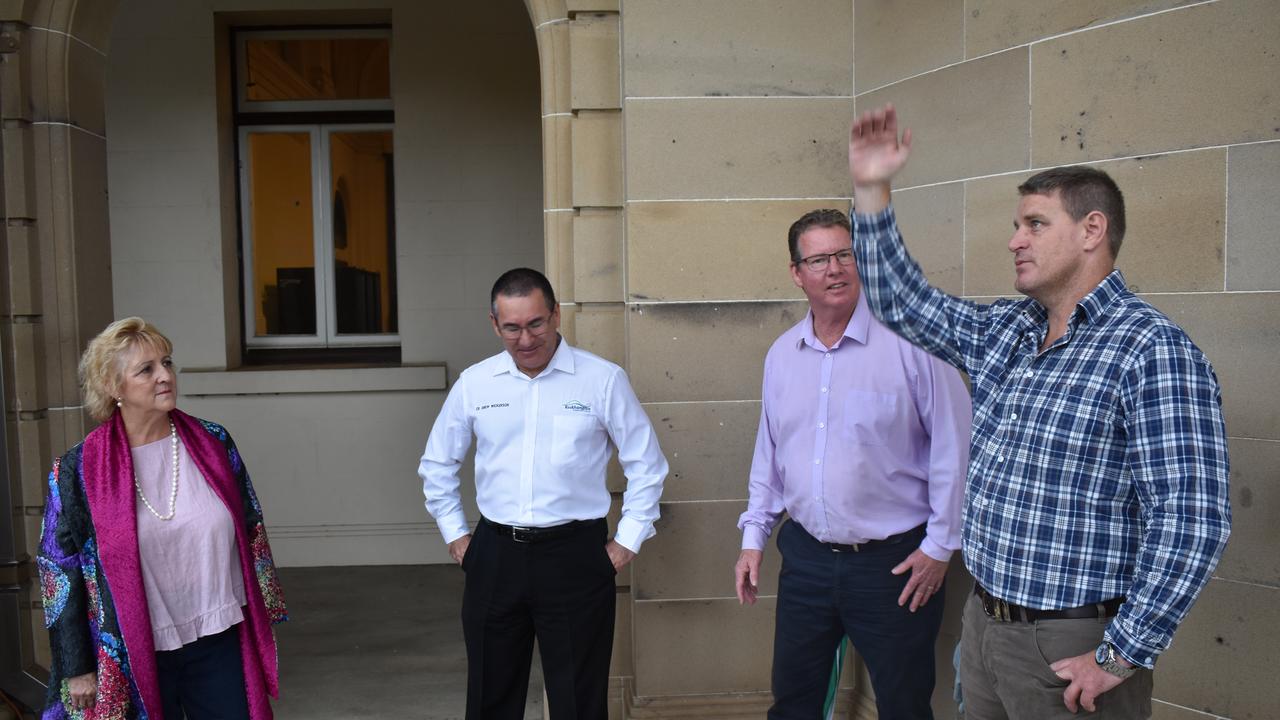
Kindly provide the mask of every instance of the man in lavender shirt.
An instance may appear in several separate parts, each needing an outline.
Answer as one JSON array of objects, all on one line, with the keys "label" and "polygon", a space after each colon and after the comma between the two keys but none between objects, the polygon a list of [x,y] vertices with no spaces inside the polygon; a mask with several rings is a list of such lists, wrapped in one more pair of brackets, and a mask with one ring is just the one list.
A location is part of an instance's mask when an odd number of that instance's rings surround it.
[{"label": "man in lavender shirt", "polygon": [[930,700],[934,683],[934,643],[942,619],[943,582],[951,553],[960,546],[960,519],[972,413],[968,393],[955,369],[898,337],[873,317],[861,295],[847,216],[836,210],[818,210],[802,216],[789,228],[790,273],[809,301],[811,311],[773,344],[765,359],[762,410],[749,484],[749,505],[737,524],[743,532],[742,550],[734,571],[739,602],[755,604],[763,549],[784,510],[791,517],[778,531],[778,546],[783,558],[777,601],[770,720],[820,718],[836,649],[846,634],[867,664],[881,720],[932,718]]}]

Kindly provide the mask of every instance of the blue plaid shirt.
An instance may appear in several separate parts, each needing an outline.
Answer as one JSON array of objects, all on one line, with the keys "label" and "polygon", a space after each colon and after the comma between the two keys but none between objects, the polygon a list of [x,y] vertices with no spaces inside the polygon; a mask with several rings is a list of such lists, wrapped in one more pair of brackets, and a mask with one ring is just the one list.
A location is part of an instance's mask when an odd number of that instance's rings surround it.
[{"label": "blue plaid shirt", "polygon": [[1136,664],[1151,668],[1213,572],[1229,534],[1228,455],[1219,388],[1211,366],[1181,328],[1128,290],[1119,271],[1114,271],[1078,303],[1063,336],[1039,353],[1049,325],[1046,310],[1032,299],[1002,300],[986,305],[957,298],[931,287],[904,247],[892,207],[873,215],[854,215],[854,247],[865,292],[875,315],[900,335],[970,374],[974,416],[963,528],[963,551],[967,568],[987,591],[1009,602],[1037,609],[1060,609],[1127,596],[1105,634],[1121,655]]}]

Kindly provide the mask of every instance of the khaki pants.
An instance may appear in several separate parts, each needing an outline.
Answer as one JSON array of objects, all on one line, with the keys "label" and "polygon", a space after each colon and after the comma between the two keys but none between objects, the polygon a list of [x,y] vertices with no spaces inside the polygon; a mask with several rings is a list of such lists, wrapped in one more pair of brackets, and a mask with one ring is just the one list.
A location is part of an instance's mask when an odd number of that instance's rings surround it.
[{"label": "khaki pants", "polygon": [[1058,660],[1093,652],[1100,643],[1109,619],[1042,620],[1034,623],[997,621],[985,613],[978,598],[970,592],[963,616],[960,674],[966,720],[1081,720],[1143,720],[1151,716],[1152,672],[1141,668],[1131,677],[1095,701],[1097,712],[1089,713],[1082,707],[1078,715],[1073,715],[1065,706],[1062,696],[1069,682],[1057,677],[1049,666]]}]

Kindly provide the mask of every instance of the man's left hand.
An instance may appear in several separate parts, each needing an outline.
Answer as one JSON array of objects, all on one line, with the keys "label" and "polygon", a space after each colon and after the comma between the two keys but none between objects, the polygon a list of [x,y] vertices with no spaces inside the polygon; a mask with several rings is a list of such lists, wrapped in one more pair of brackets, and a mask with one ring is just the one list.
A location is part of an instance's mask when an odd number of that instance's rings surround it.
[{"label": "man's left hand", "polygon": [[909,610],[914,613],[918,608],[924,606],[928,601],[941,587],[947,571],[948,562],[935,560],[918,548],[907,559],[892,569],[893,575],[899,575],[909,571],[911,574],[898,600],[898,605],[902,606],[910,602]]},{"label": "man's left hand", "polygon": [[1097,665],[1094,653],[1090,652],[1079,656],[1059,660],[1049,665],[1056,675],[1070,683],[1063,694],[1064,703],[1069,712],[1076,713],[1081,706],[1089,712],[1096,712],[1095,699],[1119,685],[1124,679],[1107,672]]},{"label": "man's left hand", "polygon": [[636,556],[636,553],[619,544],[614,540],[610,540],[606,545],[606,551],[616,571],[620,571],[624,567]]}]

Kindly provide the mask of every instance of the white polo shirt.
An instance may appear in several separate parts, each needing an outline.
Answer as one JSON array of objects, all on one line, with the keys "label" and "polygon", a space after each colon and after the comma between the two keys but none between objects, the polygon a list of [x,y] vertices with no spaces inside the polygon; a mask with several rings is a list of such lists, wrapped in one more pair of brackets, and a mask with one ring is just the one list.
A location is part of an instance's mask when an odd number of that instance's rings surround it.
[{"label": "white polo shirt", "polygon": [[505,350],[466,369],[453,386],[434,424],[418,467],[428,511],[436,520],[446,544],[471,532],[461,504],[458,472],[476,436],[475,480],[478,506],[484,518],[512,526],[541,527],[605,517],[611,505],[605,479],[607,463],[615,446],[628,481],[615,541],[634,552],[654,533],[653,524],[659,516],[658,503],[668,466],[653,429],[621,367],[573,346],[562,338],[548,366],[534,379],[523,374]]}]

